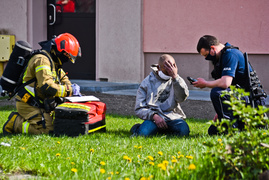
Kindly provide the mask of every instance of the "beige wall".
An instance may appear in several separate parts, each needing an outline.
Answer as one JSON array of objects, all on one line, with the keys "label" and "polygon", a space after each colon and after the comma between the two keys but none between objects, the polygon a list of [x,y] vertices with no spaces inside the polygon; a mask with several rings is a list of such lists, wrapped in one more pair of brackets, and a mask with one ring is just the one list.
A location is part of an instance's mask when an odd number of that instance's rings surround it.
[{"label": "beige wall", "polygon": [[28,23],[27,16],[28,16],[27,9],[27,4],[28,6],[27,0],[1,0],[0,7],[0,30],[3,29],[7,30],[9,35],[15,35],[16,40],[22,40],[26,41],[28,40],[27,27]]},{"label": "beige wall", "polygon": [[46,1],[36,0],[1,0],[0,11],[0,25],[0,30],[3,29],[7,30],[9,34],[15,35],[16,41],[21,40],[27,41],[32,45],[34,49],[41,48],[37,43],[47,38],[46,13]]},{"label": "beige wall", "polygon": [[97,31],[96,42],[97,40],[96,65],[97,63],[96,74],[97,80],[100,78],[108,78],[108,81],[115,82],[128,82],[137,83],[142,81],[144,69],[142,47],[142,0],[99,0],[96,1],[97,5],[96,15]]}]

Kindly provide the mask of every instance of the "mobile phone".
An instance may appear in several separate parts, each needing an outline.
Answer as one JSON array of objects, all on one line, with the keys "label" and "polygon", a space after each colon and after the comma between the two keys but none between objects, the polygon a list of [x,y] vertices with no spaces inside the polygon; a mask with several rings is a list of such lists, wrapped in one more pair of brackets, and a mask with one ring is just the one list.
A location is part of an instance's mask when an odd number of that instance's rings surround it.
[{"label": "mobile phone", "polygon": [[197,81],[197,80],[193,78],[188,76],[187,78],[189,81],[191,85],[192,83]]}]

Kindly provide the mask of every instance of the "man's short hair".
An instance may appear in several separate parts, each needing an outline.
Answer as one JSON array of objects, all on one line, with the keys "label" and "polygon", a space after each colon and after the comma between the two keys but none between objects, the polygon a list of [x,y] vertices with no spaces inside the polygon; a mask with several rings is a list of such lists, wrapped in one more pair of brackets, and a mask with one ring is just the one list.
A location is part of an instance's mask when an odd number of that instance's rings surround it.
[{"label": "man's short hair", "polygon": [[161,55],[159,59],[159,63],[161,63],[166,60],[166,59],[170,57],[170,58],[174,58],[170,55],[168,54],[165,54]]},{"label": "man's short hair", "polygon": [[200,54],[201,49],[204,48],[206,50],[210,50],[210,47],[213,45],[219,45],[220,42],[219,41],[215,36],[207,35],[205,35],[199,39],[197,46],[197,50]]}]

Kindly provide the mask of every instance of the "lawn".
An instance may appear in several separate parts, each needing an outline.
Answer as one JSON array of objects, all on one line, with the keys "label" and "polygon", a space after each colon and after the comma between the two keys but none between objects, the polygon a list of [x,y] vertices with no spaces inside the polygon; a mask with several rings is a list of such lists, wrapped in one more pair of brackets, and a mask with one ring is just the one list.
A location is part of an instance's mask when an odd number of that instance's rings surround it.
[{"label": "lawn", "polygon": [[6,120],[11,111],[15,109],[11,106],[0,107],[0,142],[7,143],[12,146],[0,146],[0,179],[8,177],[9,174],[30,174],[34,177],[40,179],[103,179],[120,179],[124,180],[157,179],[210,179],[210,177],[218,176],[221,171],[205,171],[206,167],[216,165],[209,162],[205,162],[203,155],[208,151],[208,147],[202,145],[206,142],[217,142],[226,137],[220,136],[215,136],[211,137],[207,135],[207,130],[209,126],[208,120],[190,119],[186,120],[190,127],[190,137],[185,137],[157,136],[149,138],[139,137],[131,137],[130,128],[136,123],[141,123],[142,121],[136,117],[106,114],[107,132],[103,133],[94,133],[77,137],[56,137],[49,135],[38,135],[34,136],[28,135],[24,135],[2,136],[2,126]]}]

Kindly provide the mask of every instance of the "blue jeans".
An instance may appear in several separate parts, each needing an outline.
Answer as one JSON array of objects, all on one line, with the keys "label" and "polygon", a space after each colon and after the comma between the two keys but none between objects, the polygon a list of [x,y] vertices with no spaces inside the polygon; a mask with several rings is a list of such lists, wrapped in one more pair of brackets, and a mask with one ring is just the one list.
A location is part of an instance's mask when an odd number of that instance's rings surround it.
[{"label": "blue jeans", "polygon": [[178,120],[174,120],[166,122],[167,123],[168,129],[163,130],[158,128],[156,124],[153,121],[149,120],[145,120],[139,127],[135,129],[133,133],[134,135],[143,136],[150,136],[158,134],[156,133],[162,134],[166,134],[180,136],[188,136],[190,131],[189,132],[189,127],[187,123],[184,120],[180,119],[176,119]]}]

